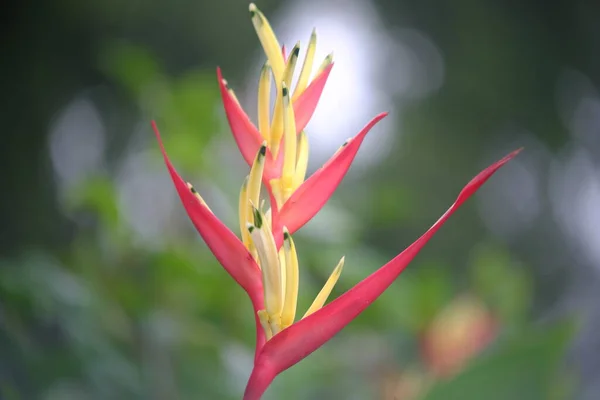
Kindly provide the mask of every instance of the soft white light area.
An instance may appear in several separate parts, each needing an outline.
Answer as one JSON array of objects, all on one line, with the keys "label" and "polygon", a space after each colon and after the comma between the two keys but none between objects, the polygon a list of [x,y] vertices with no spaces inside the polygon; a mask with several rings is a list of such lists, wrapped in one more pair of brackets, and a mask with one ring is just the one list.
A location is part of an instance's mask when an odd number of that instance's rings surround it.
[{"label": "soft white light area", "polygon": [[49,145],[51,160],[59,187],[66,190],[77,184],[103,167],[105,144],[105,129],[98,111],[93,103],[81,95],[70,102],[57,116],[50,128]]},{"label": "soft white light area", "polygon": [[386,51],[389,58],[385,75],[384,85],[387,90],[402,96],[408,99],[424,97],[439,89],[444,81],[445,70],[443,58],[440,49],[424,33],[411,29],[400,29],[392,35],[394,42],[389,42]]},{"label": "soft white light area", "polygon": [[526,228],[531,226],[534,219],[539,213],[540,209],[538,177],[536,171],[525,163],[519,160],[514,160],[507,164],[494,180],[494,184],[482,192],[478,199],[480,215],[489,229],[497,235],[507,238],[514,238],[515,234]]},{"label": "soft white light area", "polygon": [[551,170],[550,179],[550,198],[552,199],[555,218],[568,233],[578,250],[583,251],[585,256],[596,266],[600,266],[600,171],[594,164],[588,152],[581,148],[575,148],[565,153],[563,162],[556,161]]},{"label": "soft white light area", "polygon": [[320,241],[323,243],[346,243],[354,237],[359,229],[358,223],[351,213],[342,208],[338,207],[331,203],[327,203],[319,212],[319,217],[313,219],[306,224],[304,228],[299,234],[306,235],[314,240]]},{"label": "soft white light area", "polygon": [[[315,69],[328,54],[333,51],[335,64],[315,113],[307,127],[307,132],[311,141],[311,153],[313,161],[318,160],[320,164],[332,154],[347,139],[353,136],[376,114],[391,109],[391,99],[376,86],[377,78],[385,60],[384,54],[379,47],[386,38],[378,26],[380,21],[375,11],[370,4],[359,1],[347,1],[343,5],[338,2],[302,1],[291,3],[274,22],[280,41],[292,46],[298,39],[307,44],[312,28],[316,27],[318,36]],[[387,137],[377,126],[370,135],[375,138],[364,143],[361,159],[374,158],[386,148]]]},{"label": "soft white light area", "polygon": [[600,269],[600,169],[594,161],[600,144],[600,97],[598,91],[589,77],[576,70],[566,70],[559,77],[556,88],[556,103],[563,123],[573,136],[574,142],[552,166],[550,177],[550,191],[555,217],[572,239],[577,250],[583,251],[583,255]]},{"label": "soft white light area", "polygon": [[484,186],[476,197],[480,216],[488,229],[495,234],[507,240],[514,240],[518,235],[532,226],[544,207],[541,184],[541,175],[551,159],[549,151],[530,133],[516,130],[504,133],[502,137],[515,137],[514,141],[508,141],[504,146],[494,145],[493,155],[489,157],[482,164],[482,168],[501,158],[510,152],[522,146],[526,149],[494,175],[492,184]]},{"label": "soft white light area", "polygon": [[171,210],[173,209],[176,195],[172,188],[172,184],[166,168],[161,168],[160,164],[154,162],[156,154],[150,151],[131,152],[119,169],[116,183],[118,192],[119,210],[121,216],[141,241],[156,244],[160,243],[164,234],[164,227],[169,223]]},{"label": "soft white light area", "polygon": [[[422,34],[413,30],[400,30],[392,35],[383,29],[383,22],[370,2],[361,0],[333,1],[308,0],[291,2],[282,8],[278,14],[268,16],[281,44],[285,44],[288,50],[300,39],[301,49],[297,70],[302,66],[307,45],[312,29],[316,27],[318,36],[313,73],[329,53],[333,52],[335,63],[316,111],[306,129],[311,143],[310,168],[314,170],[333,154],[345,140],[357,134],[367,122],[380,112],[393,111],[395,101],[425,95],[438,88],[443,83],[443,63],[441,55],[436,46]],[[354,171],[367,164],[376,162],[391,150],[390,143],[398,133],[399,113],[393,113],[375,127],[365,141],[353,167]],[[264,61],[262,50],[249,78],[249,89],[244,103],[255,105],[247,108],[255,121],[256,83],[259,69]]]},{"label": "soft white light area", "polygon": [[232,393],[240,393],[244,391],[245,387],[253,366],[253,354],[248,351],[247,347],[232,342],[228,342],[222,348],[221,359],[228,373],[229,391]]}]

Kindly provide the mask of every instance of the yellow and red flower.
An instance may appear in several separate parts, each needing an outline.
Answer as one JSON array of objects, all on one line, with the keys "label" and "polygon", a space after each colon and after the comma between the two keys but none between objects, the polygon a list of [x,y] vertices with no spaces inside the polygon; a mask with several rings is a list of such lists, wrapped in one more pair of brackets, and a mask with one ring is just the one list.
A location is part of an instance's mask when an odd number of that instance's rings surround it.
[{"label": "yellow and red flower", "polygon": [[[254,367],[244,395],[245,400],[259,399],[277,374],[297,363],[328,341],[379,297],[452,214],[489,178],[502,166],[517,154],[518,150],[486,168],[465,186],[454,203],[430,229],[396,257],[329,304],[325,303],[342,270],[344,262],[343,256],[324,286],[302,318],[296,321],[296,312],[299,278],[299,264],[292,234],[317,214],[333,193],[347,172],[366,135],[387,113],[378,114],[356,136],[349,140],[313,175],[305,179],[309,150],[308,140],[304,130],[315,109],[333,65],[331,55],[325,59],[311,81],[317,35],[313,30],[298,79],[292,92],[292,80],[299,53],[299,43],[286,56],[267,20],[255,5],[250,4],[250,16],[267,58],[259,78],[258,101],[258,128],[254,125],[217,68],[217,74],[226,115],[235,140],[243,157],[250,166],[250,172],[242,186],[239,203],[240,233],[239,238],[216,217],[198,193],[180,177],[168,158],[155,123],[153,125],[165,162],[184,207],[194,225],[222,266],[248,294],[253,306],[257,329]],[[272,117],[269,98],[273,81],[277,95]],[[260,195],[262,184],[268,192],[268,209]]]}]

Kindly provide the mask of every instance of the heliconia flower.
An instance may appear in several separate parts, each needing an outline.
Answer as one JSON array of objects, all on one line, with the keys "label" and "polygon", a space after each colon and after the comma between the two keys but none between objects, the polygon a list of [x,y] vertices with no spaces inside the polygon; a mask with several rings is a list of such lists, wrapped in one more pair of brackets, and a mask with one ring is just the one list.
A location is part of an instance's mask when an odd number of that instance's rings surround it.
[{"label": "heliconia flower", "polygon": [[[430,229],[400,254],[342,295],[327,305],[323,306],[341,272],[344,262],[342,258],[314,302],[301,320],[294,323],[296,310],[299,276],[296,250],[291,234],[284,228],[284,243],[281,251],[277,250],[269,223],[269,216],[251,204],[252,223],[246,222],[247,230],[251,237],[253,256],[240,240],[214,216],[198,193],[180,177],[168,159],[155,124],[153,124],[167,166],[181,200],[193,223],[221,264],[248,294],[252,302],[257,321],[257,340],[255,364],[244,396],[245,400],[259,399],[276,375],[295,364],[323,345],[363,311],[385,291],[436,232],[461,205],[502,166],[517,155],[520,150],[515,151],[483,170],[464,187],[453,204]],[[249,177],[244,184],[242,194],[256,191],[250,185],[255,183],[266,149],[264,145],[258,152]],[[244,218],[250,218],[244,210]]]},{"label": "heliconia flower", "polygon": [[[267,146],[262,179],[272,200],[273,230],[278,250],[283,242],[283,226],[293,233],[313,217],[328,200],[346,173],[364,138],[371,128],[388,113],[383,113],[375,117],[353,138],[348,140],[327,163],[305,182],[305,177],[308,163],[309,147],[304,129],[314,112],[333,65],[333,57],[330,53],[317,70],[315,77],[311,80],[317,38],[316,29],[312,32],[307,48],[306,55],[295,86],[292,91],[292,79],[300,51],[300,43],[296,44],[286,58],[286,52],[279,43],[268,21],[255,5],[250,4],[251,19],[266,55],[267,59],[260,73],[258,89],[258,128],[251,121],[222,75],[221,70],[217,69],[218,81],[226,115],[235,140],[246,162],[251,166],[258,150],[265,141]],[[277,95],[273,113],[270,109],[271,84],[274,80]]]},{"label": "heliconia flower", "polygon": [[[247,293],[252,303],[257,330],[254,367],[244,395],[245,400],[258,400],[276,375],[303,359],[330,339],[378,298],[452,214],[488,179],[502,166],[518,154],[517,150],[484,170],[463,188],[455,202],[430,229],[399,255],[331,303],[325,304],[342,271],[345,259],[342,257],[311,305],[300,320],[296,319],[299,284],[299,261],[292,234],[317,213],[343,179],[368,131],[387,114],[379,114],[355,137],[347,141],[321,169],[305,180],[308,155],[308,141],[304,132],[298,129],[299,120],[293,103],[315,110],[316,100],[305,100],[311,107],[302,105],[302,99],[310,89],[310,71],[316,38],[313,34],[304,66],[297,83],[295,91],[291,92],[292,77],[299,50],[298,44],[290,52],[286,60],[268,22],[252,3],[250,9],[251,17],[269,62],[261,73],[259,89],[259,131],[255,128],[241,108],[234,94],[226,85],[219,73],[219,82],[226,111],[236,141],[244,157],[251,167],[240,191],[239,202],[240,239],[214,215],[199,193],[181,178],[169,160],[154,121],[153,126],[163,157],[182,203],[193,224],[223,267]],[[269,119],[268,96],[271,74],[278,89],[273,118]],[[267,188],[269,201],[260,198],[263,184]],[[319,76],[323,75],[332,62],[326,60]]]},{"label": "heliconia flower", "polygon": [[501,167],[517,155],[520,150],[516,150],[482,171],[465,186],[449,209],[439,218],[437,222],[418,239],[400,254],[342,295],[330,303],[283,330],[268,340],[258,355],[243,400],[255,400],[260,398],[275,376],[303,359],[329,340],[363,311],[384,292],[453,213],[482,185]]}]

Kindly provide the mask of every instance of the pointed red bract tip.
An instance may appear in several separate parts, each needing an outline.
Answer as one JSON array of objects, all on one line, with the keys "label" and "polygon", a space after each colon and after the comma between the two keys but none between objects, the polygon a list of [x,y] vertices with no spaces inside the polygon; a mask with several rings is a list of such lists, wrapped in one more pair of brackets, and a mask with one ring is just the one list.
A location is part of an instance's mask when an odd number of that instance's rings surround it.
[{"label": "pointed red bract tip", "polygon": [[334,63],[332,63],[324,69],[319,76],[312,80],[304,91],[293,104],[296,127],[298,133],[305,129],[306,126],[312,117],[316,108],[330,73],[333,67]]},{"label": "pointed red bract tip", "polygon": [[252,165],[255,156],[262,143],[262,138],[259,132],[241,107],[230,94],[222,75],[220,68],[217,68],[217,76],[223,104],[226,116],[236,143],[243,157],[249,165]]},{"label": "pointed red bract tip", "polygon": [[[258,151],[264,139],[261,134],[240,105],[230,94],[222,76],[221,69],[217,66],[217,76],[223,104],[226,116],[235,141],[245,161],[251,166]],[[268,183],[271,179],[278,178],[282,164],[281,160],[275,161],[269,149],[265,159],[264,176],[264,181]]]},{"label": "pointed red bract tip", "polygon": [[277,246],[280,247],[282,243],[282,229],[285,225],[292,234],[317,214],[334,192],[348,171],[365,137],[376,124],[389,113],[383,112],[374,118],[352,139],[318,170],[307,179],[292,195],[279,211],[273,213],[273,231]]},{"label": "pointed red bract tip", "polygon": [[518,154],[520,150],[517,150],[482,171],[462,189],[456,200],[446,212],[439,218],[437,222],[412,244],[397,256],[342,295],[311,315],[293,324],[276,335],[266,343],[258,357],[254,370],[267,367],[271,370],[264,374],[260,371],[253,371],[247,387],[253,389],[252,393],[259,393],[253,398],[259,398],[262,393],[268,386],[264,381],[264,376],[270,376],[273,370],[277,374],[297,363],[327,342],[378,298],[394,281],[440,228],[459,207],[501,167]]},{"label": "pointed red bract tip", "polygon": [[256,263],[243,244],[209,209],[200,202],[188,187],[186,183],[179,175],[170,161],[165,149],[156,123],[152,120],[152,127],[154,131],[167,168],[183,205],[193,224],[217,259],[226,270],[249,295],[253,300],[262,299],[262,292],[261,273]]}]

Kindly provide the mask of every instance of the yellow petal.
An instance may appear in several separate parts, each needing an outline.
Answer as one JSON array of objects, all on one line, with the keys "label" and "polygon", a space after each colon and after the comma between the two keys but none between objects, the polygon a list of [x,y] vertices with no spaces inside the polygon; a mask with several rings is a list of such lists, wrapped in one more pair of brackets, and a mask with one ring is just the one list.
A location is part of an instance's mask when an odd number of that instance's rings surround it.
[{"label": "yellow petal", "polygon": [[317,76],[321,74],[333,61],[333,53],[328,54],[318,69],[316,75],[314,76]]},{"label": "yellow petal", "polygon": [[270,147],[274,157],[277,157],[278,154],[282,136],[284,133],[284,118],[285,108],[283,103],[282,88],[284,84],[288,89],[291,85],[285,82],[291,82],[295,66],[299,52],[299,44],[298,42],[289,56],[285,69],[283,81],[277,83],[278,90],[275,105],[273,118],[271,126],[271,138]]},{"label": "yellow petal", "polygon": [[[280,317],[283,302],[281,294],[281,278],[278,254],[273,236],[269,227],[263,223],[263,217],[258,209],[253,208],[254,220],[254,225],[250,224],[247,227],[257,251],[261,266],[263,284],[265,301],[265,307],[268,313],[270,322],[272,322]],[[277,334],[274,330],[272,334]],[[274,325],[271,325],[272,330]]]},{"label": "yellow petal", "polygon": [[242,241],[246,248],[252,253],[255,249],[253,244],[250,238],[250,235],[247,229],[248,217],[248,202],[247,189],[249,177],[246,177],[240,191],[239,202],[239,219],[240,227],[241,231]]},{"label": "yellow petal", "polygon": [[270,104],[271,82],[271,68],[268,61],[267,61],[261,70],[258,89],[258,122],[259,130],[265,140],[270,141]]},{"label": "yellow petal", "polygon": [[281,47],[268,21],[255,4],[251,3],[249,7],[250,16],[254,27],[267,57],[271,65],[277,86],[280,87],[283,77],[285,66],[285,62],[281,51]]},{"label": "yellow petal", "polygon": [[263,173],[266,153],[266,149],[267,145],[265,140],[260,148],[256,156],[252,166],[250,172],[248,183],[248,202],[257,206],[259,205],[259,201],[262,177]]},{"label": "yellow petal", "polygon": [[281,182],[284,202],[290,196],[293,190],[293,181],[296,165],[296,154],[297,140],[295,119],[289,91],[285,83],[282,88],[283,107],[284,109],[283,115],[284,129],[284,156]]},{"label": "yellow petal", "polygon": [[298,41],[290,53],[287,61],[283,79],[284,82],[288,88],[291,87],[292,80],[299,54],[300,48],[300,43]]},{"label": "yellow petal", "polygon": [[[282,101],[281,90],[278,90],[275,102],[273,117],[270,128],[270,140],[269,144],[271,152],[275,159],[278,155],[280,144],[283,133],[283,113],[284,113]],[[282,86],[279,83],[278,86]]]},{"label": "yellow petal", "polygon": [[285,268],[286,272],[285,277],[285,288],[284,305],[282,311],[281,318],[282,328],[284,329],[289,326],[294,322],[296,312],[298,292],[299,280],[298,260],[295,245],[287,229],[285,226],[283,231],[284,237],[283,249],[285,256]]},{"label": "yellow petal", "polygon": [[295,191],[304,181],[307,169],[308,164],[309,150],[309,145],[307,136],[303,130],[298,136],[297,147],[296,164],[294,176],[294,180],[293,187]]},{"label": "yellow petal", "polygon": [[278,255],[280,268],[281,286],[281,295],[283,300],[283,304],[282,309],[283,310],[285,306],[286,292],[286,271],[286,261],[285,252],[283,248],[283,247],[279,249]]},{"label": "yellow petal", "polygon": [[340,275],[342,271],[344,263],[344,257],[342,257],[336,267],[323,287],[306,313],[303,317],[304,318],[322,308],[325,302],[330,294]]},{"label": "yellow petal", "polygon": [[312,70],[313,65],[317,39],[316,29],[313,29],[309,42],[302,68],[295,89],[292,99],[294,103],[306,88],[308,84]]}]

